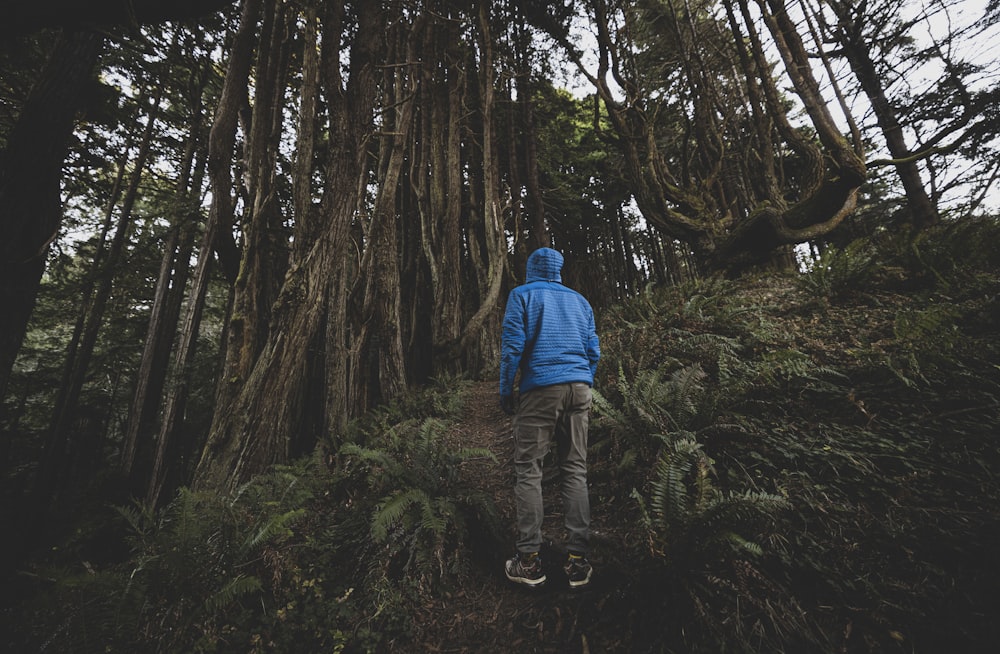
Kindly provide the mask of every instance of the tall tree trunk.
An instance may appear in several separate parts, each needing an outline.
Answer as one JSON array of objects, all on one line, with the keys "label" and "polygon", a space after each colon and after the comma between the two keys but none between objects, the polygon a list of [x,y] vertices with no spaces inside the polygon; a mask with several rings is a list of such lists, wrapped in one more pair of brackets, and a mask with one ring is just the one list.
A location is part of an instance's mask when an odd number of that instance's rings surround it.
[{"label": "tall tree trunk", "polygon": [[67,474],[73,444],[70,439],[79,399],[103,322],[106,307],[111,295],[114,281],[133,223],[133,209],[152,144],[152,139],[159,114],[162,87],[158,87],[151,102],[147,122],[133,168],[129,184],[123,199],[116,231],[105,257],[94,262],[100,267],[97,287],[85,321],[79,346],[72,361],[68,361],[66,367],[68,374],[61,384],[56,400],[36,483],[36,493],[41,503],[47,502],[69,478]]},{"label": "tall tree trunk", "polygon": [[[410,178],[419,214],[422,255],[428,269],[431,306],[429,318],[433,374],[444,371],[457,372],[457,359],[441,356],[457,341],[461,332],[462,305],[461,248],[462,176],[462,138],[466,77],[462,61],[463,53],[455,20],[434,21],[425,34],[419,106],[419,137],[415,143]],[[435,65],[436,60],[445,62],[444,66]]]},{"label": "tall tree trunk", "polygon": [[317,2],[306,2],[303,18],[305,25],[302,48],[302,75],[296,148],[292,180],[294,199],[295,242],[293,258],[297,260],[304,256],[319,231],[318,218],[313,202],[313,160],[316,142],[316,116],[320,78],[317,23]]},{"label": "tall tree trunk", "polygon": [[[499,337],[495,325],[499,322],[500,294],[507,258],[506,238],[501,213],[501,200],[494,130],[494,122],[496,74],[493,39],[489,11],[490,4],[482,0],[478,4],[478,13],[480,65],[479,69],[480,109],[482,120],[482,246],[486,259],[486,275],[482,278],[479,293],[479,307],[465,325],[460,342],[460,352],[469,352],[475,346],[476,358],[472,363],[473,374],[497,360]],[[470,249],[479,245],[470,239]]]},{"label": "tall tree trunk", "polygon": [[246,380],[267,339],[271,307],[276,297],[287,256],[287,244],[282,243],[282,216],[276,193],[275,172],[284,92],[285,60],[283,54],[286,35],[284,5],[277,0],[265,0],[254,87],[256,92],[246,144],[244,181],[250,200],[246,218],[243,222],[243,247],[238,276],[234,288],[234,308],[229,323],[223,375],[216,398],[216,416],[223,416],[240,391],[240,385]]},{"label": "tall tree trunk", "polygon": [[202,182],[203,165],[197,166],[198,174],[192,174],[195,164],[195,156],[202,138],[202,112],[200,106],[196,106],[176,188],[178,202],[182,204],[166,239],[143,350],[123,440],[120,468],[124,476],[135,479],[133,468],[139,448],[148,449],[154,427],[155,414],[160,405],[168,371],[171,352],[190,271],[190,266],[198,215],[189,209],[197,199]]},{"label": "tall tree trunk", "polygon": [[177,437],[186,408],[190,387],[191,371],[213,263],[213,232],[218,226],[214,219],[214,214],[210,213],[204,232],[182,322],[180,326],[178,343],[175,350],[161,416],[146,493],[146,504],[154,507],[159,504],[167,479],[171,464],[176,465],[168,456]]},{"label": "tall tree trunk", "polygon": [[90,82],[104,40],[98,33],[89,31],[68,31],[59,36],[45,67],[21,110],[0,157],[0,231],[4,236],[0,241],[0,333],[0,398],[5,397],[12,367],[24,337],[35,302],[50,243],[58,234],[62,218],[60,194],[60,179],[75,115],[80,105],[84,89]]},{"label": "tall tree trunk", "polygon": [[342,269],[344,248],[351,221],[357,209],[376,96],[374,69],[385,26],[378,3],[364,3],[358,7],[358,25],[349,56],[350,73],[346,86],[342,85],[340,49],[344,12],[343,2],[328,3],[323,36],[324,95],[330,107],[330,145],[320,212],[326,226],[303,259],[292,264],[274,306],[267,340],[231,408],[214,421],[196,473],[195,484],[201,487],[235,485],[266,469],[269,465],[288,460],[289,444],[302,421],[303,404],[313,356],[308,352],[325,321],[332,278]]},{"label": "tall tree trunk", "polygon": [[[416,44],[423,35],[426,14],[421,13],[409,27],[408,35],[393,33],[396,42],[390,48],[391,66],[387,66],[382,85],[386,92],[386,105],[391,107],[386,121],[388,130],[383,132],[380,150],[380,173],[366,255],[365,288],[362,332],[360,352],[362,357],[375,345],[379,386],[379,399],[384,402],[392,401],[405,390],[407,380],[402,342],[401,295],[400,287],[397,207],[400,197],[400,179],[412,124],[418,73],[416,66],[408,63],[416,61]],[[405,25],[401,13],[391,24]]]},{"label": "tall tree trunk", "polygon": [[537,146],[538,135],[535,123],[535,115],[530,78],[530,70],[524,70],[517,79],[518,83],[517,93],[523,128],[522,140],[525,158],[525,180],[527,207],[530,218],[528,248],[529,253],[540,247],[551,247],[551,238],[546,224],[544,206],[539,177]]},{"label": "tall tree trunk", "polygon": [[211,227],[208,231],[218,256],[222,271],[228,280],[235,281],[239,266],[239,253],[232,236],[234,217],[232,162],[235,149],[236,133],[240,110],[247,102],[249,76],[253,62],[254,41],[263,0],[244,0],[238,30],[234,38],[223,87],[210,131],[208,169],[211,194],[210,219]]},{"label": "tall tree trunk", "polygon": [[840,20],[838,31],[842,32],[838,41],[845,56],[870,103],[904,189],[907,205],[911,213],[911,223],[918,229],[923,229],[938,223],[940,219],[937,207],[930,197],[922,180],[917,161],[907,144],[903,128],[889,99],[871,56],[870,45],[862,36],[856,22],[849,14],[854,10],[838,2],[830,2],[831,7]]},{"label": "tall tree trunk", "polygon": [[234,39],[225,79],[209,135],[207,168],[212,196],[207,222],[180,332],[180,339],[175,354],[168,394],[164,402],[163,413],[146,496],[147,505],[155,506],[160,502],[169,469],[168,453],[175,438],[187,404],[192,365],[209,282],[214,251],[218,252],[219,260],[227,279],[234,279],[236,265],[233,259],[231,236],[223,237],[224,232],[231,234],[233,210],[231,161],[233,157],[239,111],[246,99],[248,79],[253,59],[253,47],[262,0],[244,0],[238,29]]},{"label": "tall tree trunk", "polygon": [[[102,277],[109,236],[114,226],[115,212],[121,199],[126,173],[134,156],[133,147],[134,137],[141,139],[141,135],[136,135],[133,131],[129,131],[127,138],[128,145],[123,149],[121,158],[117,163],[117,171],[96,242],[94,260],[84,279],[79,296],[80,301],[74,328],[66,348],[62,376],[63,383],[58,390],[55,402],[56,408],[64,403],[65,387],[71,377],[78,358],[78,354],[90,314],[96,288]],[[136,104],[135,114],[132,119],[136,121],[146,103],[146,96],[142,94]]]}]

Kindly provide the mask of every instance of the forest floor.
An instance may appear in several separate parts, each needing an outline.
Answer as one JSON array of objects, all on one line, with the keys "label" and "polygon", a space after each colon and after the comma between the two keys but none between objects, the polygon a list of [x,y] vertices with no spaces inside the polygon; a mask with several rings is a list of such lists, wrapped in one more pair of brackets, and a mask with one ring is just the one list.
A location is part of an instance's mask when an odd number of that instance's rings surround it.
[{"label": "forest floor", "polygon": [[591,481],[592,547],[590,558],[595,570],[591,583],[585,591],[570,591],[561,568],[565,554],[563,547],[562,507],[556,478],[543,484],[545,511],[542,558],[548,580],[542,589],[530,589],[514,585],[504,577],[503,562],[513,553],[515,514],[513,495],[513,446],[510,419],[499,409],[495,382],[475,382],[467,392],[466,406],[459,420],[452,425],[447,437],[454,448],[488,448],[497,461],[480,458],[462,464],[466,483],[491,495],[505,525],[510,525],[507,543],[487,542],[474,547],[473,572],[466,578],[464,587],[421,608],[413,620],[418,634],[412,645],[415,652],[596,652],[621,651],[621,639],[631,630],[623,628],[632,573],[627,570],[626,538],[636,519],[612,501],[602,501],[601,484]]}]

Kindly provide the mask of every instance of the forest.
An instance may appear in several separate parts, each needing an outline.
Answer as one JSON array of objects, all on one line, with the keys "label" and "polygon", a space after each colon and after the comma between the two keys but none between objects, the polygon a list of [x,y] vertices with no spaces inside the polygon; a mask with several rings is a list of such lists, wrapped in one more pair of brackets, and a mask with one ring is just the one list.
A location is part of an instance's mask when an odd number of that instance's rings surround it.
[{"label": "forest", "polygon": [[[10,652],[986,652],[1000,636],[990,597],[1000,585],[1000,60],[999,0],[111,0],[39,0],[0,6],[0,643]],[[543,245],[564,254],[563,282],[590,299],[601,340],[589,452],[596,588],[532,593],[507,585],[501,566],[514,547],[510,425],[497,403],[500,327],[508,291],[524,281],[526,256]],[[546,554],[560,553],[559,515],[546,516]]]}]

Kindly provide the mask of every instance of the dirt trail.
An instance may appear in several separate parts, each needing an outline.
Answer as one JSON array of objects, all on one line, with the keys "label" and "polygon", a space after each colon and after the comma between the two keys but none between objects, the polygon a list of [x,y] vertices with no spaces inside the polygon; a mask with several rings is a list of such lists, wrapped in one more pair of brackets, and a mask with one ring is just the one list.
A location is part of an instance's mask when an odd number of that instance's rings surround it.
[{"label": "dirt trail", "polygon": [[613,553],[614,541],[600,525],[612,510],[595,501],[593,485],[591,490],[594,536],[592,559],[596,574],[588,591],[569,592],[562,571],[562,511],[557,482],[543,486],[546,512],[543,534],[547,542],[542,551],[548,581],[544,589],[532,590],[514,586],[503,576],[503,560],[513,552],[514,532],[513,473],[510,461],[513,451],[509,418],[499,408],[495,382],[476,382],[468,391],[463,415],[446,436],[456,448],[489,448],[497,461],[478,459],[463,463],[463,474],[469,482],[493,497],[500,516],[502,535],[473,545],[473,572],[464,586],[445,598],[428,604],[414,618],[420,634],[414,651],[439,652],[598,652],[621,651],[622,624],[616,624],[607,605],[620,605],[624,586],[620,566]]}]

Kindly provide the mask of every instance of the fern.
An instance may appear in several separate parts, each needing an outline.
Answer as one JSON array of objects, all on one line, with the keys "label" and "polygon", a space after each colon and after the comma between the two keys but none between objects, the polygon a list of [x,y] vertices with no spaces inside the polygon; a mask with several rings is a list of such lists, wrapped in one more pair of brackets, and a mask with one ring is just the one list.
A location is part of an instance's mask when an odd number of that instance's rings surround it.
[{"label": "fern", "polygon": [[204,606],[206,611],[211,614],[219,612],[240,598],[261,590],[262,585],[258,577],[246,575],[238,575],[205,600]]},{"label": "fern", "polygon": [[797,280],[799,287],[812,295],[828,299],[835,298],[860,289],[872,279],[877,267],[877,261],[874,250],[866,240],[860,239],[852,242],[842,249],[829,248],[816,259],[808,263],[805,271]]},{"label": "fern", "polygon": [[416,488],[411,488],[399,491],[381,502],[372,519],[371,529],[373,537],[379,542],[386,542],[391,528],[400,523],[407,510],[414,504],[418,505],[426,509],[430,504],[430,499],[424,491]]},{"label": "fern", "polygon": [[244,541],[242,550],[248,553],[256,551],[263,544],[275,540],[278,536],[287,537],[292,535],[290,526],[304,517],[306,513],[304,507],[272,516]]},{"label": "fern", "polygon": [[888,340],[859,352],[859,356],[876,364],[886,366],[896,378],[906,386],[915,389],[933,384],[935,375],[941,370],[950,369],[962,370],[965,366],[960,361],[959,351],[962,340],[958,324],[960,313],[953,305],[932,305],[923,309],[905,309],[898,312],[893,323],[894,340]]},{"label": "fern", "polygon": [[989,284],[988,280],[1000,265],[1000,256],[995,245],[1000,237],[1000,223],[995,216],[962,220],[946,220],[932,228],[913,235],[902,233],[887,241],[883,247],[885,257],[892,260],[902,267],[912,279],[930,286],[946,290],[950,293],[976,295],[978,290]]},{"label": "fern", "polygon": [[925,349],[951,350],[956,342],[958,331],[955,323],[959,314],[955,307],[947,305],[933,305],[923,310],[904,310],[899,312],[896,317],[893,328],[894,334],[897,339]]},{"label": "fern", "polygon": [[117,506],[113,507],[116,513],[125,520],[127,528],[135,550],[140,551],[149,545],[150,540],[158,525],[157,515],[154,509],[144,502],[134,499],[131,504],[124,506]]},{"label": "fern", "polygon": [[[633,497],[639,502],[641,514],[648,530],[654,554],[669,564],[681,565],[687,569],[699,568],[709,562],[744,553],[758,555],[763,551],[753,539],[760,536],[770,528],[776,515],[790,506],[785,499],[777,495],[753,491],[725,494],[717,490],[712,482],[712,461],[690,434],[681,434],[672,439],[663,436],[664,445],[650,480],[651,491],[648,500],[633,490]],[[729,552],[718,549],[722,543],[734,547]]]},{"label": "fern", "polygon": [[446,424],[436,417],[418,421],[405,421],[378,435],[365,447],[348,443],[340,449],[347,467],[358,466],[355,472],[381,496],[371,511],[368,529],[373,542],[383,547],[373,559],[373,568],[370,573],[374,584],[388,583],[387,567],[396,567],[426,591],[445,581],[449,570],[448,559],[457,561],[457,555],[449,554],[467,535],[467,518],[473,514],[492,515],[494,511],[488,498],[481,494],[468,491],[461,484],[461,467],[464,462],[479,459],[496,460],[488,448],[451,448],[443,440]]},{"label": "fern", "polygon": [[626,423],[626,419],[625,414],[621,411],[595,387],[592,391],[593,410],[599,415],[605,416],[620,424]]}]

